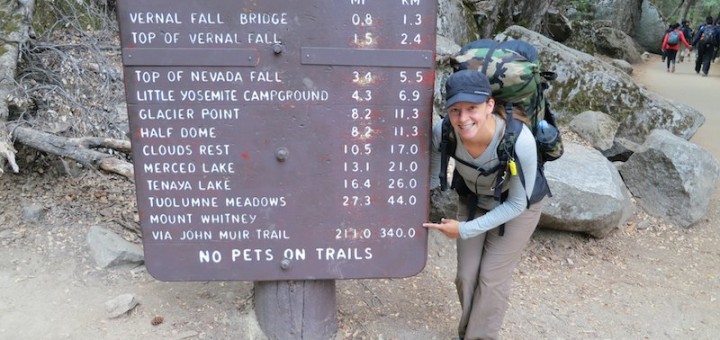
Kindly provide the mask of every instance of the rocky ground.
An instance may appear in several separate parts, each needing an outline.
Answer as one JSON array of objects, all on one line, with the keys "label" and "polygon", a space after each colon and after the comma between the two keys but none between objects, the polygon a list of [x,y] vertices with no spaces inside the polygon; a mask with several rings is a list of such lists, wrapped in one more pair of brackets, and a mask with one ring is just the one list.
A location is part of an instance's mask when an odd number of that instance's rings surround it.
[{"label": "rocky ground", "polygon": [[[21,147],[18,157],[22,173],[0,175],[0,191],[4,202],[0,220],[0,339],[261,339],[254,320],[252,282],[158,282],[142,268],[98,269],[89,253],[85,237],[91,225],[107,227],[131,242],[141,243],[136,231],[137,215],[133,182],[124,178],[79,168],[76,164]],[[720,229],[720,196],[714,196],[706,219],[689,229],[677,229],[637,213],[628,223],[602,240],[581,235],[541,230],[535,233],[518,268],[502,335],[508,339],[716,339],[720,334],[720,275],[717,270]],[[455,261],[454,244],[433,231],[430,238],[427,266],[419,275],[403,279],[337,281],[338,339],[448,339],[454,336],[459,313],[453,283]],[[61,70],[64,93],[48,91],[45,99],[42,117],[20,117],[37,126],[54,127],[58,132],[84,134],[108,130],[110,136],[119,137],[126,120],[114,109],[122,97],[118,49],[100,48],[92,56],[87,49],[63,47],[67,59],[48,64]],[[719,77],[698,78],[687,64],[680,64],[676,73],[667,75],[657,59],[636,68],[636,80],[665,95],[692,105],[707,115],[714,114],[711,99]],[[109,318],[104,306],[105,302],[127,292],[136,296],[140,304],[127,314],[117,318]],[[69,98],[75,98],[96,120],[84,121]],[[717,131],[719,124],[710,118],[702,131]],[[709,133],[697,143],[704,146],[716,142]],[[88,36],[73,36],[68,40],[87,43]],[[683,93],[657,84],[683,86]],[[96,46],[114,46],[111,40],[103,40]]]}]

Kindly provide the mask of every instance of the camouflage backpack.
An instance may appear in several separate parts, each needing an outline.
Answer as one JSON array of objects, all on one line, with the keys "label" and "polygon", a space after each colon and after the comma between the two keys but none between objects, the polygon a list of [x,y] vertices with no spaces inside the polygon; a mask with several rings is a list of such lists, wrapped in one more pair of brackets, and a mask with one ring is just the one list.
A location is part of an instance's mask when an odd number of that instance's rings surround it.
[{"label": "camouflage backpack", "polygon": [[[498,181],[504,180],[508,167],[522,169],[511,164],[515,157],[514,144],[522,129],[522,122],[513,117],[522,113],[514,111],[513,106],[521,104],[524,109],[529,127],[535,137],[538,150],[538,174],[528,206],[539,201],[551,192],[543,173],[543,162],[555,160],[560,157],[564,150],[557,126],[544,92],[549,86],[547,82],[556,79],[555,73],[541,71],[538,59],[538,53],[534,46],[524,41],[516,40],[501,42],[482,38],[463,47],[451,60],[454,71],[469,69],[484,73],[488,78],[496,105],[504,105],[507,113],[507,123],[503,140],[499,144],[497,152],[500,164],[495,168],[485,171],[487,176],[495,174]],[[442,191],[447,188],[447,167],[450,157],[454,157],[457,143],[449,119],[446,115],[443,119],[441,146],[441,168],[440,179]],[[451,187],[457,191],[461,196],[469,194],[469,189],[463,188],[464,181],[455,179],[459,177],[456,172]],[[553,129],[557,135],[551,142],[543,142],[541,137],[544,132]],[[495,185],[495,200],[503,202],[502,185]],[[456,161],[475,168],[476,167],[456,158]],[[467,205],[472,208],[472,202]]]},{"label": "camouflage backpack", "polygon": [[[491,86],[493,98],[505,103],[516,104],[522,104],[529,122],[529,126],[534,135],[538,137],[540,121],[544,120],[550,125],[557,128],[554,115],[551,111],[544,91],[549,87],[548,82],[556,78],[555,72],[541,71],[537,51],[534,46],[524,41],[516,40],[498,42],[488,39],[481,39],[473,42],[463,47],[451,60],[454,71],[466,69],[474,69],[486,74]],[[539,153],[543,162],[555,160],[561,156],[563,152],[562,140],[558,139],[555,143],[539,145]]]}]

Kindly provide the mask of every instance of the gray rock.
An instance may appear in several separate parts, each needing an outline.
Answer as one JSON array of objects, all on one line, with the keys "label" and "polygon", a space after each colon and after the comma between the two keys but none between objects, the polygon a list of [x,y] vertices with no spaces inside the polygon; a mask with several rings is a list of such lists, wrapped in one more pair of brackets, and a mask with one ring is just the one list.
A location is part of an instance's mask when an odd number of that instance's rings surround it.
[{"label": "gray rock", "polygon": [[109,318],[116,318],[124,315],[136,307],[139,303],[133,294],[123,294],[111,300],[105,301],[105,309],[107,313]]},{"label": "gray rock", "polygon": [[446,191],[440,191],[439,187],[431,191],[430,217],[429,220],[433,222],[439,222],[443,218],[456,218],[458,195],[454,190],[448,188]]},{"label": "gray rock", "polygon": [[[626,60],[618,59],[614,59],[609,62],[613,65],[629,75],[632,75],[634,70],[632,65],[628,62]],[[644,61],[643,55],[641,55],[641,61]]]},{"label": "gray rock", "polygon": [[116,266],[131,265],[135,266],[144,263],[144,258],[143,251],[140,246],[125,240],[121,237],[104,228],[97,226],[92,226],[87,234],[86,239],[91,251],[93,257],[97,265],[102,268],[107,268]]},{"label": "gray rock", "polygon": [[712,193],[720,176],[720,164],[711,154],[697,145],[686,141],[664,130],[654,130],[642,146],[642,150],[634,153],[622,167],[620,171],[626,184],[641,206],[651,215],[665,219],[681,227],[688,227],[697,222],[704,216],[707,211]]},{"label": "gray rock", "polygon": [[22,216],[24,221],[30,223],[36,223],[40,221],[45,217],[47,210],[44,206],[36,203],[33,203],[23,207],[22,212]]},{"label": "gray rock", "polygon": [[585,233],[597,237],[604,237],[624,223],[630,217],[632,205],[629,194],[615,166],[605,158],[596,150],[572,143],[565,143],[565,154],[559,159],[545,164],[545,174],[551,189],[553,196],[546,199],[546,203],[539,223],[540,227],[545,228]]},{"label": "gray rock", "polygon": [[569,125],[570,129],[586,140],[595,148],[600,151],[609,150],[613,145],[614,137],[618,128],[619,124],[608,115],[604,113],[596,111],[585,111],[574,118]]}]

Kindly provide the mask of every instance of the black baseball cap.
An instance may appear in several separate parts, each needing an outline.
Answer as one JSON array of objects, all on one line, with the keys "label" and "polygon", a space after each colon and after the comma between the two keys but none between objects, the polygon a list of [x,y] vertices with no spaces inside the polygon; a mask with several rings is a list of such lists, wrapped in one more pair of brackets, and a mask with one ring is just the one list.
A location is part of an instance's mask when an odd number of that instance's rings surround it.
[{"label": "black baseball cap", "polygon": [[481,103],[486,102],[491,95],[492,91],[486,75],[476,70],[465,69],[455,72],[449,77],[445,84],[446,90],[446,102],[445,107],[446,109],[459,102]]}]

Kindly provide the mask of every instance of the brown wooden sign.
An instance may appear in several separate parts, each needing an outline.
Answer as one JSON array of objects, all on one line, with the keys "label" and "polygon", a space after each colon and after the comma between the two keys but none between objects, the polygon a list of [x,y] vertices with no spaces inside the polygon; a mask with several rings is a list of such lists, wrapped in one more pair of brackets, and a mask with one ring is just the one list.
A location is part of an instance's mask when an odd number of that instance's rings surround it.
[{"label": "brown wooden sign", "polygon": [[419,273],[426,263],[427,233],[421,225],[428,214],[429,156],[434,70],[436,0],[316,0],[292,1],[136,0],[118,2],[127,104],[132,135],[137,195],[147,269],[159,280],[239,280],[262,281],[405,277]]}]

